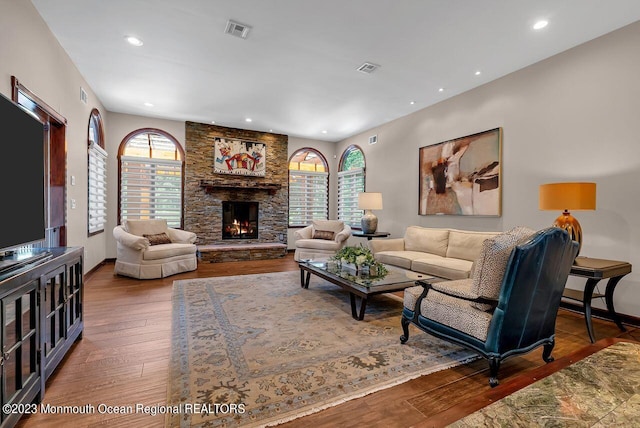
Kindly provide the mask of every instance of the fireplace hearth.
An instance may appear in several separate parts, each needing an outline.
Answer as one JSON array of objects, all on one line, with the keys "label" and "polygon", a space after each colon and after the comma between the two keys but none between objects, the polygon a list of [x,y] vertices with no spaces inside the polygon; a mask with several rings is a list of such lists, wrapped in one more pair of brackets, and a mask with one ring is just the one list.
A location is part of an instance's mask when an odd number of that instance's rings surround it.
[{"label": "fireplace hearth", "polygon": [[259,202],[229,201],[223,201],[222,204],[223,213],[222,218],[222,239],[226,240],[239,239],[258,239],[258,212]]}]

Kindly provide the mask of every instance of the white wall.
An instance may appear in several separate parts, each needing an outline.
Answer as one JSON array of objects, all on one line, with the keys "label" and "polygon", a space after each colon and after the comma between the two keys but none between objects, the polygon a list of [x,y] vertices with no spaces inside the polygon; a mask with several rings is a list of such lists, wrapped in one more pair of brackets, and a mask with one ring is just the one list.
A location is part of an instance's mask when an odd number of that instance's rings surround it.
[{"label": "white wall", "polygon": [[[87,271],[105,259],[105,232],[91,237],[87,237],[87,147],[89,118],[92,108],[98,108],[107,126],[106,111],[32,5],[30,1],[0,0],[0,85],[0,92],[11,99],[11,76],[15,76],[19,81],[57,112],[67,119],[66,137],[67,153],[67,245],[72,246],[85,246],[84,267]],[[80,87],[84,88],[88,95],[88,104],[80,102]],[[76,202],[76,209],[70,209],[70,203],[73,198]],[[70,185],[71,177],[75,178],[75,186]]]},{"label": "white wall", "polygon": [[[350,144],[358,144],[365,152],[367,163],[367,190],[383,192],[384,210],[377,212],[380,230],[390,231],[393,236],[402,236],[405,226],[414,224],[430,227],[450,227],[479,230],[506,230],[518,224],[540,229],[551,225],[560,212],[538,211],[538,186],[543,183],[562,181],[593,181],[597,183],[597,210],[573,212],[582,225],[584,237],[581,255],[631,262],[640,271],[640,190],[639,184],[640,166],[640,26],[638,22],[456,97],[340,142],[337,148],[338,155]],[[490,129],[503,127],[503,172],[502,216],[498,218],[478,218],[458,216],[418,216],[418,151],[420,147]],[[616,290],[614,302],[619,312],[640,317],[640,275],[632,272],[620,282]],[[582,288],[585,281],[570,277],[569,287]],[[377,134],[379,142],[371,147],[367,144],[368,135]]]}]

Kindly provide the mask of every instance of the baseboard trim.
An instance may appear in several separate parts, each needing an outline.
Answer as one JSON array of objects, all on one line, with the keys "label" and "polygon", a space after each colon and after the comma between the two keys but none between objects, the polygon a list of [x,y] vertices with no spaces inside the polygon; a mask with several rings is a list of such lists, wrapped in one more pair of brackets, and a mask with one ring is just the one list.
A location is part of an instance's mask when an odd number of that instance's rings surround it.
[{"label": "baseboard trim", "polygon": [[[623,324],[629,325],[633,327],[640,327],[640,318],[633,316],[620,313],[616,311]],[[584,315],[584,309],[582,305],[570,302],[562,301],[559,307],[569,310],[573,312],[579,313]],[[602,319],[613,322],[613,320],[606,309],[596,308],[592,307],[592,317]]]}]

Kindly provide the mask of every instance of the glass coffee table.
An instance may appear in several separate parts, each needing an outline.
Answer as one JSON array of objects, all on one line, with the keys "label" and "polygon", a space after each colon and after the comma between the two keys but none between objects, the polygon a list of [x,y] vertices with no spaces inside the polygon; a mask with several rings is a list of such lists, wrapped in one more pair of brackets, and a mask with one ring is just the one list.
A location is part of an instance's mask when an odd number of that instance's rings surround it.
[{"label": "glass coffee table", "polygon": [[[339,286],[349,292],[350,298],[352,317],[357,320],[363,320],[368,298],[373,295],[401,291],[408,287],[414,286],[416,280],[436,280],[441,281],[442,279],[428,275],[415,273],[386,265],[387,275],[374,277],[363,273],[357,273],[352,267],[344,266],[328,266],[326,261],[314,261],[309,260],[299,262],[301,287],[308,289],[311,273],[332,283]],[[356,296],[361,298],[361,302],[359,312],[356,307]]]}]

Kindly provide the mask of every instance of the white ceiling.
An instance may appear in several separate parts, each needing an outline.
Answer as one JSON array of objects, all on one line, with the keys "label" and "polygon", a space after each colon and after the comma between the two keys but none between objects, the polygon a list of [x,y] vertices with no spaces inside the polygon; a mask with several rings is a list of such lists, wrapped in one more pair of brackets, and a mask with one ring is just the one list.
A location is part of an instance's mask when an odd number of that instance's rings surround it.
[{"label": "white ceiling", "polygon": [[[634,0],[175,0],[31,0],[41,15],[108,111],[178,120],[185,120],[273,132],[320,140],[337,141],[413,112],[483,84],[640,19],[640,1]],[[223,34],[229,18],[253,27],[246,40]],[[364,61],[382,65],[374,74],[364,74],[356,70]],[[145,42],[141,48],[125,43],[125,35],[135,35]],[[540,18],[550,22],[544,30],[534,31],[532,26]]]}]

